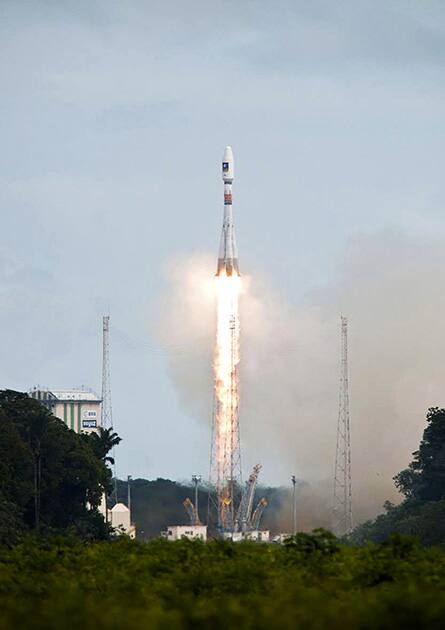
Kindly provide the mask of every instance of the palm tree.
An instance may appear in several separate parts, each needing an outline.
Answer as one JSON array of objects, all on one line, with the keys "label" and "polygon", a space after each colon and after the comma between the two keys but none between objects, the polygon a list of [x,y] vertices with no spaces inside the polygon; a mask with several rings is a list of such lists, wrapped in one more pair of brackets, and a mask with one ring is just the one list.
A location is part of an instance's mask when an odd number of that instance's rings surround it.
[{"label": "palm tree", "polygon": [[95,432],[88,435],[88,438],[91,442],[94,451],[97,457],[105,463],[114,464],[114,458],[108,455],[111,450],[121,442],[121,439],[112,427],[108,428],[99,427],[98,433]]}]

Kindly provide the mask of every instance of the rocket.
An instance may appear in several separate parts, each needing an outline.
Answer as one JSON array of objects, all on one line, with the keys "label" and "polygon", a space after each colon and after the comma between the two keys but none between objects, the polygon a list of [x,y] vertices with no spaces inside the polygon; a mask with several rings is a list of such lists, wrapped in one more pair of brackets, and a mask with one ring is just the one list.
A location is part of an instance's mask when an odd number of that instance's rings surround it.
[{"label": "rocket", "polygon": [[223,224],[220,243],[216,276],[220,275],[224,270],[227,276],[240,275],[238,264],[238,255],[233,221],[232,204],[232,186],[234,175],[234,165],[232,147],[226,146],[223,157],[222,164],[222,176],[224,184],[224,209]]}]

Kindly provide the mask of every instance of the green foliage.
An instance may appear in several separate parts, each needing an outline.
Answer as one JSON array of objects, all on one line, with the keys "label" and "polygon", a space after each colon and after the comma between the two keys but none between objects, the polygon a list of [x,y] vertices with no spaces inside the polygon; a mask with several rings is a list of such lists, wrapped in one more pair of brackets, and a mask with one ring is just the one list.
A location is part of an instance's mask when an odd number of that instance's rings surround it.
[{"label": "green foliage", "polygon": [[441,628],[445,621],[445,552],[437,549],[423,549],[411,540],[398,536],[383,544],[354,549],[341,544],[329,533],[321,530],[291,538],[286,546],[212,541],[206,545],[199,542],[182,541],[173,543],[158,539],[147,544],[126,540],[82,544],[68,539],[49,542],[29,540],[12,548],[0,548],[0,629],[53,630],[123,628],[127,630],[158,629],[225,629],[234,627],[260,630],[274,628],[332,629]]},{"label": "green foliage", "polygon": [[106,428],[100,427],[97,433],[82,434],[81,436],[92,448],[97,458],[106,463],[114,464],[114,458],[108,455],[108,453],[121,442],[121,438],[113,430],[113,428]]},{"label": "green foliage", "polygon": [[97,509],[104,489],[108,488],[111,474],[106,465],[106,446],[119,439],[115,434],[100,436],[96,440],[88,436],[81,436],[68,429],[63,422],[56,418],[43,406],[23,393],[6,390],[0,392],[0,541],[15,542],[20,535],[31,529],[47,532],[72,529],[88,537],[106,537],[107,528]]},{"label": "green foliage", "polygon": [[284,545],[287,551],[292,553],[293,561],[300,563],[309,559],[313,562],[318,563],[322,563],[326,559],[330,559],[333,555],[339,551],[339,546],[337,538],[329,531],[320,528],[315,530],[311,534],[300,532],[295,535],[291,536],[284,541]]},{"label": "green foliage", "polygon": [[445,497],[445,409],[429,408],[426,418],[428,425],[424,432],[419,448],[413,455],[413,460],[407,469],[398,474],[395,478],[396,485],[406,497],[424,502],[437,501]]},{"label": "green foliage", "polygon": [[19,540],[24,531],[24,527],[21,513],[17,504],[6,499],[4,493],[0,490],[0,541],[8,541],[13,544]]}]

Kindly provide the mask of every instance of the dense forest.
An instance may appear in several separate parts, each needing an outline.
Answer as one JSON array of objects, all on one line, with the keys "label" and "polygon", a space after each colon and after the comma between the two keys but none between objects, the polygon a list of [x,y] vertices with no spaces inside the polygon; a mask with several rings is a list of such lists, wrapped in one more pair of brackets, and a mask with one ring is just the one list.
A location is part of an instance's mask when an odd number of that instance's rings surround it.
[{"label": "dense forest", "polygon": [[107,464],[109,460],[108,451],[121,440],[110,430],[102,430],[98,433],[78,435],[53,415],[37,401],[22,393],[5,390],[0,392],[0,542],[11,543],[18,540],[27,533],[34,532],[42,535],[66,533],[75,533],[84,538],[104,539],[109,535],[107,526],[97,509],[104,492],[109,492],[111,485],[111,473]]}]

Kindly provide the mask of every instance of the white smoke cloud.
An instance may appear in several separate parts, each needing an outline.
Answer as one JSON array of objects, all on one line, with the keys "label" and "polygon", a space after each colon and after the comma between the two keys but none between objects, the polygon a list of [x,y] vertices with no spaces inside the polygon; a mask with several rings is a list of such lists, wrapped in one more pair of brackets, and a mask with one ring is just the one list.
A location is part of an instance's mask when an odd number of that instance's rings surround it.
[{"label": "white smoke cloud", "polygon": [[166,286],[164,291],[151,306],[151,320],[154,324],[155,336],[167,353],[170,375],[176,387],[180,402],[192,417],[208,422],[212,416],[213,394],[213,379],[211,367],[215,327],[214,316],[213,271],[213,258],[204,254],[177,258],[169,262],[165,269]]},{"label": "white smoke cloud", "polygon": [[[378,513],[384,500],[398,498],[391,477],[406,466],[418,444],[425,424],[424,417],[428,406],[443,405],[445,337],[444,333],[445,293],[445,251],[440,241],[383,230],[377,234],[353,238],[343,253],[333,283],[308,294],[302,303],[292,306],[272,289],[270,282],[257,272],[244,277],[244,290],[241,300],[242,353],[241,372],[241,436],[245,472],[257,460],[263,464],[264,482],[284,484],[293,473],[312,484],[319,499],[318,512],[329,511],[334,457],[338,399],[340,332],[340,313],[349,318],[351,426],[354,506],[357,521]],[[155,309],[163,317],[156,321],[157,336],[169,354],[169,369],[182,403],[190,414],[209,424],[212,402],[211,359],[214,329],[213,256],[193,256],[169,266],[165,291]]]}]

